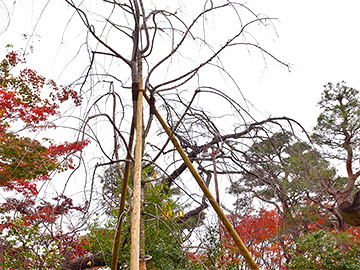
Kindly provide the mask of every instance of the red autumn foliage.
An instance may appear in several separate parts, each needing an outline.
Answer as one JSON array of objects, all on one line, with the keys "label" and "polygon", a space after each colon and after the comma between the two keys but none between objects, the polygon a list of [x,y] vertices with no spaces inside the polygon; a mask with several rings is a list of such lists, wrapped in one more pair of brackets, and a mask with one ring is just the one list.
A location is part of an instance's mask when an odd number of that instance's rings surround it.
[{"label": "red autumn foliage", "polygon": [[[7,46],[8,52],[5,57],[0,63],[0,187],[4,192],[0,206],[0,234],[6,234],[10,230],[22,230],[17,226],[27,226],[36,230],[42,240],[36,244],[48,247],[50,242],[58,243],[60,252],[64,252],[67,248],[72,248],[72,254],[81,255],[87,251],[81,248],[79,236],[73,233],[66,233],[57,228],[56,222],[63,216],[75,211],[80,212],[86,212],[87,205],[82,206],[74,205],[72,199],[62,194],[49,201],[38,199],[39,192],[37,182],[51,179],[50,175],[55,171],[62,171],[75,168],[72,156],[83,149],[89,141],[65,142],[57,145],[53,140],[45,139],[45,145],[30,137],[28,132],[38,132],[44,129],[57,127],[51,122],[51,117],[58,116],[61,103],[72,99],[76,106],[81,104],[81,98],[75,90],[68,86],[59,86],[52,80],[48,80],[32,69],[26,68],[19,70],[20,66],[27,64],[24,52],[12,50],[12,46]],[[19,246],[7,245],[7,242],[1,242],[0,245],[7,248],[2,255],[10,255],[16,260],[17,254],[21,254],[26,249]],[[34,262],[26,262],[30,265]]]},{"label": "red autumn foliage", "polygon": [[[260,269],[291,269],[286,266],[289,261],[290,253],[296,253],[296,249],[295,240],[292,229],[296,228],[295,233],[298,236],[308,233],[316,232],[320,230],[324,230],[328,232],[336,233],[336,227],[328,220],[331,220],[328,214],[316,210],[313,204],[309,202],[304,202],[303,208],[312,209],[305,217],[302,213],[298,213],[297,219],[294,225],[275,209],[271,210],[262,209],[256,210],[251,210],[247,213],[240,215],[229,215],[228,217],[245,245],[249,250]],[[246,264],[243,258],[232,239],[223,227],[219,230],[221,235],[217,249],[222,251],[214,257],[209,259],[209,254],[199,252],[195,253],[191,253],[188,255],[194,263],[201,261],[204,263],[211,261],[215,268],[208,269],[229,269],[230,266],[240,265],[246,269]],[[359,228],[349,227],[347,231],[352,237],[353,241],[360,242],[360,232]]]},{"label": "red autumn foliage", "polygon": [[[265,267],[268,265],[276,266],[278,270],[283,268],[284,256],[282,247],[278,238],[280,230],[282,226],[282,218],[276,210],[270,210],[260,209],[260,210],[242,215],[229,216],[229,219],[234,226],[240,237],[260,266],[261,264]],[[222,229],[221,232],[223,241],[222,245],[229,251],[225,253],[224,260],[230,260],[238,262],[243,259],[239,255],[233,242],[228,234],[228,232]],[[287,241],[287,239],[282,239],[283,243]]]},{"label": "red autumn foliage", "polygon": [[[81,97],[72,89],[68,86],[59,86],[52,80],[47,80],[32,69],[26,68],[20,70],[18,77],[11,72],[20,64],[26,63],[25,55],[20,52],[9,51],[0,65],[0,186],[6,186],[11,182],[16,181],[48,179],[48,174],[53,170],[64,170],[69,168],[73,168],[71,157],[75,152],[80,150],[88,143],[88,141],[58,144],[51,143],[49,147],[43,146],[39,141],[27,137],[21,136],[13,130],[23,130],[38,131],[45,128],[55,128],[55,125],[51,122],[49,118],[59,114],[59,104],[72,98],[76,105],[80,105],[81,101]],[[47,95],[49,98],[42,97]]]}]

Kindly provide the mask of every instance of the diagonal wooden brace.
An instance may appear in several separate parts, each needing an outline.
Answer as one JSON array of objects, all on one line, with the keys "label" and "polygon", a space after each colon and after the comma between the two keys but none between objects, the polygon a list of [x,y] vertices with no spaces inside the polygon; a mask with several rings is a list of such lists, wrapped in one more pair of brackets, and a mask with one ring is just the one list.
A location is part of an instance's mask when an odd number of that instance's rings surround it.
[{"label": "diagonal wooden brace", "polygon": [[[212,206],[225,227],[233,239],[239,249],[241,253],[245,258],[247,262],[251,269],[255,270],[259,270],[258,266],[253,259],[250,253],[239,236],[234,228],[224,213],[206,185],[186,154],[183,150],[176,138],[172,134],[170,129],[157,110],[153,108],[156,116],[163,128],[170,138],[173,144],[182,158],[195,179]],[[150,100],[146,93],[143,94],[148,103],[150,104]]]}]

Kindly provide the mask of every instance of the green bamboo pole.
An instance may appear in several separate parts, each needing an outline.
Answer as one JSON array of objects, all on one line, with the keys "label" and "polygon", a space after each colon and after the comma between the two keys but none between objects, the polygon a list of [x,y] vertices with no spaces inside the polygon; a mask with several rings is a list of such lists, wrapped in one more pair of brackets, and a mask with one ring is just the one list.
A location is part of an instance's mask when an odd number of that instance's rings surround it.
[{"label": "green bamboo pole", "polygon": [[[134,121],[136,117],[133,117],[130,134],[128,147],[129,151],[126,158],[126,162],[124,172],[124,176],[122,184],[121,196],[120,200],[119,213],[116,230],[114,239],[113,243],[112,254],[112,259],[111,270],[117,270],[117,264],[119,255],[121,235],[122,225],[125,207],[129,176],[130,176],[130,168],[131,162],[130,162],[133,145],[135,129],[135,121]],[[134,91],[138,91],[138,85],[137,89],[133,89]]]},{"label": "green bamboo pole", "polygon": [[130,259],[130,270],[139,270],[139,259],[140,237],[140,230],[141,200],[141,188],[142,150],[142,144],[143,136],[142,127],[143,129],[142,120],[142,109],[143,105],[142,101],[143,99],[142,80],[140,79],[139,91],[138,96],[137,104],[136,127],[135,157],[133,188],[132,210],[131,215],[131,236]]},{"label": "green bamboo pole", "polygon": [[[153,108],[156,116],[161,124],[163,128],[170,137],[171,135],[171,140],[173,144],[179,153],[192,174],[205,195],[214,209],[218,216],[238,247],[241,253],[245,258],[247,262],[251,269],[255,270],[259,270],[258,266],[253,259],[250,253],[239,236],[230,222],[218,204],[203,180],[178,142],[176,138],[172,134],[172,132],[156,109],[157,108]],[[155,106],[150,104],[150,100],[148,96],[144,92],[144,96],[150,105],[151,106]]]}]

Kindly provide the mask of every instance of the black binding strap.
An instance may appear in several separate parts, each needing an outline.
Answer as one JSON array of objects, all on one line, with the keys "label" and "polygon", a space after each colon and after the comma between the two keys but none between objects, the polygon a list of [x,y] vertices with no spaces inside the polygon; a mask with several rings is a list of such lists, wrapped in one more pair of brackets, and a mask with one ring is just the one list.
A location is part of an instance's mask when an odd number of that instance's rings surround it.
[{"label": "black binding strap", "polygon": [[155,114],[155,98],[153,94],[154,93],[151,93],[150,98],[149,104],[150,106],[150,114],[153,115]]},{"label": "black binding strap", "polygon": [[137,101],[138,97],[139,89],[140,91],[139,87],[139,83],[132,83],[132,99],[133,101]]}]

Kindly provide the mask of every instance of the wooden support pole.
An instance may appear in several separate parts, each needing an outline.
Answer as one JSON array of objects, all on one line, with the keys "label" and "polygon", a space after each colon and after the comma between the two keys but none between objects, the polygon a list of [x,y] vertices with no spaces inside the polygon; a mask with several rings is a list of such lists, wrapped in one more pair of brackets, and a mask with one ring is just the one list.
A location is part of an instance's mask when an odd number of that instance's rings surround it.
[{"label": "wooden support pole", "polygon": [[[211,156],[212,158],[213,164],[214,178],[215,190],[216,200],[217,204],[220,204],[219,191],[218,180],[217,175],[216,158],[217,155],[219,151],[219,149],[214,150],[213,148],[212,150]],[[220,218],[218,218],[219,230],[219,236],[220,244],[224,243],[222,242],[221,227],[222,227],[221,224],[222,224]],[[223,254],[222,257],[223,259]]]},{"label": "wooden support pole", "polygon": [[[124,176],[122,184],[121,196],[120,200],[119,213],[117,224],[114,241],[113,240],[112,259],[111,270],[117,270],[117,264],[119,256],[120,245],[121,237],[122,225],[125,212],[125,207],[127,191],[131,165],[131,156],[133,145],[136,121],[136,117],[134,116],[132,121],[128,147],[129,150],[126,159],[125,167],[124,172]],[[133,91],[138,91],[138,84],[137,86],[137,90],[133,89]],[[134,89],[134,84],[133,87]]]},{"label": "wooden support pole", "polygon": [[[172,132],[156,109],[157,108],[153,108],[156,116],[166,133],[171,136],[171,140],[173,144],[181,156],[190,171],[205,195],[214,209],[218,216],[238,247],[241,253],[245,258],[250,268],[254,270],[259,270],[258,266],[253,259],[250,253],[239,236],[234,228],[218,204],[203,180],[180,145],[177,140],[172,134]],[[148,96],[144,92],[144,96],[150,105],[150,100]]]},{"label": "wooden support pole", "polygon": [[140,80],[137,103],[136,126],[135,160],[134,168],[133,191],[132,207],[131,218],[131,239],[130,262],[130,270],[139,270],[139,262],[140,234],[141,196],[141,182],[142,160],[142,148],[143,144],[142,140],[143,138],[142,109],[143,105],[142,101],[143,97],[143,93],[142,78]]}]

